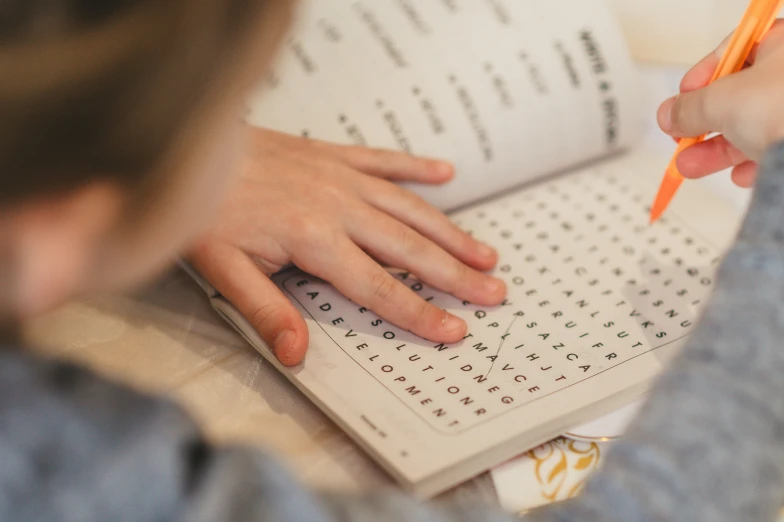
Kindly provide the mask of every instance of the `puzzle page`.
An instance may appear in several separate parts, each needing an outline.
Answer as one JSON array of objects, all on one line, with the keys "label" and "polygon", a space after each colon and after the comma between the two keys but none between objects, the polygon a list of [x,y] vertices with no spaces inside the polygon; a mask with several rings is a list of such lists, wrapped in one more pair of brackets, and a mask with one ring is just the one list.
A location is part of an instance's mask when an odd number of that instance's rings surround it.
[{"label": "puzzle page", "polygon": [[520,183],[627,147],[639,137],[639,84],[621,32],[603,0],[564,0],[557,2],[526,0],[312,0],[303,2],[298,23],[285,45],[278,64],[250,99],[248,123],[306,137],[347,144],[381,147],[450,160],[457,166],[457,178],[446,187],[410,187],[441,209],[451,209]]},{"label": "puzzle page", "polygon": [[636,153],[591,167],[465,209],[452,216],[456,223],[499,250],[500,260],[494,272],[508,284],[508,299],[495,308],[478,307],[431,289],[407,273],[396,273],[399,279],[424,298],[467,320],[467,337],[453,345],[430,343],[398,328],[342,296],[328,284],[302,272],[285,272],[276,277],[277,283],[305,317],[311,334],[306,362],[293,369],[284,368],[232,306],[218,295],[214,304],[261,353],[383,465],[403,485],[421,496],[430,496],[551,439],[577,424],[598,418],[640,396],[692,330],[711,289],[722,254],[734,235],[740,220],[730,207],[693,184],[685,184],[665,217],[651,227],[647,222],[649,209],[665,159]]}]

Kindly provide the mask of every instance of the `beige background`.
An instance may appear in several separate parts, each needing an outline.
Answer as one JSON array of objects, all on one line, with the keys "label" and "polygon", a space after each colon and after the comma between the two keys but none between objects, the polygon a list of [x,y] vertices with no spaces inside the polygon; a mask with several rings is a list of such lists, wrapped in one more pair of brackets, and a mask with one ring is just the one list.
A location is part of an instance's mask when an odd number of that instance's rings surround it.
[{"label": "beige background", "polygon": [[642,61],[670,64],[681,64],[690,65],[716,47],[720,41],[735,28],[749,3],[749,0],[608,0],[614,9],[626,35],[635,58]]}]

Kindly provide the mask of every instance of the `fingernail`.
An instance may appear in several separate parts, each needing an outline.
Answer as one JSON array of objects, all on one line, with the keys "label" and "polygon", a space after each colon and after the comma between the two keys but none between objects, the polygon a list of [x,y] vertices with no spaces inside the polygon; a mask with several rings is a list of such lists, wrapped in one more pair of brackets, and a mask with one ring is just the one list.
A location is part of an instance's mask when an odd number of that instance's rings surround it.
[{"label": "fingernail", "polygon": [[480,255],[484,257],[491,257],[495,256],[496,252],[493,248],[483,243],[478,243],[477,250]]},{"label": "fingernail", "polygon": [[461,319],[453,315],[447,314],[442,321],[442,327],[445,332],[452,332],[458,330],[465,329],[466,327],[465,322]]},{"label": "fingernail", "polygon": [[674,105],[675,97],[672,97],[664,102],[659,109],[658,114],[658,122],[660,127],[663,131],[667,133],[671,132],[672,128],[672,109]]},{"label": "fingernail", "polygon": [[435,164],[435,171],[440,175],[444,176],[448,176],[452,175],[453,171],[453,167],[450,163],[441,161],[437,161]]},{"label": "fingernail", "polygon": [[486,281],[484,286],[485,290],[489,293],[495,293],[505,284],[500,279],[493,278]]},{"label": "fingernail", "polygon": [[284,330],[277,335],[274,341],[273,346],[274,351],[279,360],[283,362],[289,360],[293,350],[293,346],[296,339],[296,332],[293,330]]}]

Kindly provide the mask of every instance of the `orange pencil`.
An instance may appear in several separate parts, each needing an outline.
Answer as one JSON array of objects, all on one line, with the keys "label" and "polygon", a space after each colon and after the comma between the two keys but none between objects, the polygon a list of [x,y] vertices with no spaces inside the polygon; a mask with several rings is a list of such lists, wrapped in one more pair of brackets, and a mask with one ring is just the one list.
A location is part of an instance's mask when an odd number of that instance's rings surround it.
[{"label": "orange pencil", "polygon": [[[778,14],[784,5],[784,0],[752,0],[739,25],[734,33],[710,82],[711,83],[724,76],[740,71],[743,67],[754,46],[759,43],[774,23]],[[685,149],[704,140],[705,136],[693,138],[684,138],[680,140],[676,151],[666,171],[650,212],[650,223],[655,222],[663,213],[671,201],[684,178],[678,170],[676,164],[677,157]]]}]

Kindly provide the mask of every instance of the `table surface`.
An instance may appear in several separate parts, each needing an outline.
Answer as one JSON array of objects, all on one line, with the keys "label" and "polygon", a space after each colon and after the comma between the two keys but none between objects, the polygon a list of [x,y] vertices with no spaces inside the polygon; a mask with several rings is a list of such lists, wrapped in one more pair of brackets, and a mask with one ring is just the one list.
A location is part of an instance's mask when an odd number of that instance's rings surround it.
[{"label": "table surface", "polygon": [[[200,424],[211,440],[220,443],[240,443],[258,446],[276,455],[305,483],[320,488],[344,491],[370,490],[393,485],[391,479],[335,425],[214,313],[201,289],[183,272],[173,271],[145,290],[129,296],[106,296],[70,303],[53,312],[26,325],[23,335],[37,353],[68,359],[85,365],[100,373],[144,391],[166,394],[185,407]],[[490,479],[484,475],[445,496],[476,497],[486,501],[495,499]]]},{"label": "table surface", "polygon": [[[392,481],[339,429],[234,332],[213,312],[201,290],[181,271],[173,271],[149,288],[133,295],[99,297],[71,303],[27,325],[24,336],[39,353],[75,360],[104,374],[143,390],[164,393],[175,399],[195,417],[211,439],[217,442],[238,442],[260,446],[277,455],[306,483],[317,487],[354,491],[390,486]],[[657,102],[673,92],[682,69],[646,69],[644,73],[650,103],[646,110],[652,115]],[[484,475],[446,495],[486,499],[495,499],[491,481]],[[649,118],[644,145],[669,154],[673,148],[671,142],[656,132],[654,120]],[[748,193],[733,189],[725,177],[709,182],[743,209]]]}]

